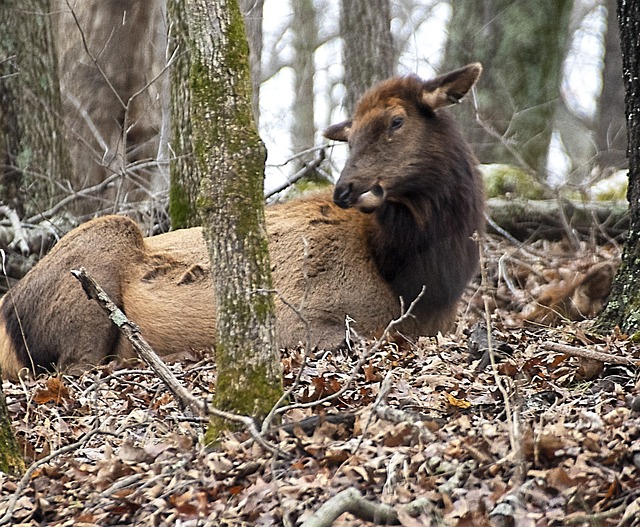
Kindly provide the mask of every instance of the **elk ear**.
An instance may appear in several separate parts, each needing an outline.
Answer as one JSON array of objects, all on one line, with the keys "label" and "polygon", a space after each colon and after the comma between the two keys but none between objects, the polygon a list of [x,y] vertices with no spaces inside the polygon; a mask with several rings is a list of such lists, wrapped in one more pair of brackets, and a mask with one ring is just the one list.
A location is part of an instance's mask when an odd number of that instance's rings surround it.
[{"label": "elk ear", "polygon": [[468,92],[478,80],[482,71],[482,67],[480,63],[474,63],[448,73],[441,75],[424,83],[422,94],[422,101],[433,110],[458,103]]},{"label": "elk ear", "polygon": [[340,123],[335,124],[330,126],[323,131],[323,136],[331,140],[347,142],[351,131],[352,120],[347,120]]}]

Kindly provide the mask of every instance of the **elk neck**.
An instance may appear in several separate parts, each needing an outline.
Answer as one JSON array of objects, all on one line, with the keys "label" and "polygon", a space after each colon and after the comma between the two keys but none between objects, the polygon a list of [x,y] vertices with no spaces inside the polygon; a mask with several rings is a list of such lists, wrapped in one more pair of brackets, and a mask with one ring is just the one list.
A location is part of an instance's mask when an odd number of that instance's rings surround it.
[{"label": "elk neck", "polygon": [[[469,163],[458,163],[448,167],[452,172],[443,179],[440,166],[437,179],[430,174],[420,173],[406,180],[422,182],[411,189],[410,183],[398,198],[386,201],[371,217],[370,248],[381,276],[388,282],[396,294],[404,299],[405,305],[413,301],[424,287],[426,291],[420,305],[429,308],[440,308],[456,301],[477,266],[478,254],[473,235],[482,221],[482,211],[478,197],[479,188],[475,180],[475,168]],[[429,181],[433,181],[435,188],[430,188]]]}]

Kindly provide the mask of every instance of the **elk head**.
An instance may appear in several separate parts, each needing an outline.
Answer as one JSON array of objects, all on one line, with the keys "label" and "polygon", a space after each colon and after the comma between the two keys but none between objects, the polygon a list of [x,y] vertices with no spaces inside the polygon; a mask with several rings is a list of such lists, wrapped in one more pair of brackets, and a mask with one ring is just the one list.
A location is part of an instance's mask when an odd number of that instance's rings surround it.
[{"label": "elk head", "polygon": [[430,187],[437,193],[441,193],[442,178],[447,176],[444,168],[457,153],[453,144],[458,136],[450,132],[453,125],[448,117],[441,115],[438,110],[459,102],[478,80],[483,68],[478,62],[427,81],[421,79],[414,75],[389,79],[372,88],[359,101],[352,119],[330,126],[323,134],[329,139],[349,142],[350,153],[340,177],[336,184],[333,197],[335,203],[342,208],[353,207],[365,213],[374,212],[386,202],[407,202],[415,191],[428,192]]}]

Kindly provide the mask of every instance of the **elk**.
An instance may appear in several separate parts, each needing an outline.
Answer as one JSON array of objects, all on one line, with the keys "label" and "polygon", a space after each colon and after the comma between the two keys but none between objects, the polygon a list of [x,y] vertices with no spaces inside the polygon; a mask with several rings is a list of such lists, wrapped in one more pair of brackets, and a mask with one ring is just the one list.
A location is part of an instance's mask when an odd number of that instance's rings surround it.
[{"label": "elk", "polygon": [[[310,326],[311,345],[326,349],[339,347],[345,338],[345,315],[361,336],[376,337],[401,311],[401,298],[405,306],[417,299],[413,312],[398,329],[407,336],[431,335],[452,329],[460,296],[477,269],[478,251],[474,233],[483,229],[483,187],[476,160],[445,107],[460,101],[480,77],[481,65],[473,64],[427,81],[413,75],[385,80],[362,96],[351,119],[329,127],[324,133],[328,139],[349,142],[350,153],[334,190],[266,208],[266,220],[276,298],[277,340],[279,347],[291,347],[306,339],[301,313]],[[131,357],[132,348],[94,302],[88,300],[69,270],[83,265],[131,320],[135,321],[153,348],[162,356],[215,346],[215,307],[207,248],[200,228],[180,230],[145,239],[134,221],[121,216],[104,216],[75,228],[4,297],[0,306],[0,365],[5,376],[15,377],[23,367],[35,373],[57,369],[76,373],[114,356]],[[299,314],[285,305],[280,299],[299,307]]]}]

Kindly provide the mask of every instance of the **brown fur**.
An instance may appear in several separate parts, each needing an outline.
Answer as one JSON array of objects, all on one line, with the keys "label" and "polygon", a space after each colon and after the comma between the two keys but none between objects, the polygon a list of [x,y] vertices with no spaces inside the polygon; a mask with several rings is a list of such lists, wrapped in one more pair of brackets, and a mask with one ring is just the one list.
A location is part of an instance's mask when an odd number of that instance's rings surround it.
[{"label": "brown fur", "polygon": [[[481,70],[476,64],[425,83],[416,77],[392,79],[373,89],[360,103],[352,121],[331,127],[326,132],[327,137],[348,140],[352,151],[332,197],[327,193],[268,208],[266,214],[274,286],[285,300],[298,307],[310,324],[312,345],[327,348],[337,347],[345,337],[345,316],[351,316],[355,330],[366,336],[378,335],[400,311],[399,294],[409,304],[425,284],[427,290],[412,320],[401,329],[411,335],[432,334],[449,329],[455,318],[457,300],[476,267],[477,249],[471,237],[482,225],[482,187],[473,156],[448,116],[438,108],[459,99],[474,84]],[[20,368],[79,370],[113,355],[129,356],[132,350],[96,304],[87,298],[68,270],[84,265],[125,313],[140,326],[145,337],[161,356],[185,350],[211,347],[215,341],[215,305],[206,246],[200,229],[184,230],[144,239],[133,221],[110,215],[88,223],[69,233],[0,303],[0,362],[5,376],[14,377]],[[278,344],[283,348],[305,340],[304,325],[296,313],[276,298]],[[390,123],[400,114],[404,120],[402,126]]]}]

